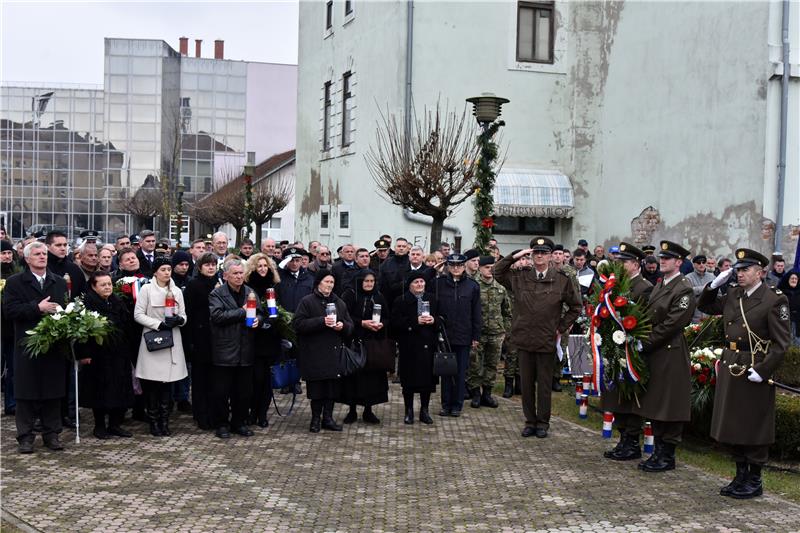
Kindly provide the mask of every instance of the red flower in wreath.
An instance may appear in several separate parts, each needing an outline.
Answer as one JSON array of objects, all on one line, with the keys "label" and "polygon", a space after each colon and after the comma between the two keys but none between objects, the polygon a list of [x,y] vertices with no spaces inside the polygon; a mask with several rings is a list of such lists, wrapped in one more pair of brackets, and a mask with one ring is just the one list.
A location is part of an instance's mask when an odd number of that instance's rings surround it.
[{"label": "red flower in wreath", "polygon": [[712,386],[715,385],[716,381],[716,377],[714,376],[712,376],[710,380],[710,383]]},{"label": "red flower in wreath", "polygon": [[626,330],[630,330],[636,327],[636,326],[638,322],[635,316],[630,315],[623,318],[622,322],[623,326]]},{"label": "red flower in wreath", "polygon": [[491,229],[495,225],[494,221],[492,217],[486,217],[481,220],[481,224],[484,228]]},{"label": "red flower in wreath", "polygon": [[599,327],[601,323],[601,321],[600,317],[596,316],[593,316],[592,319],[592,323],[595,327]]},{"label": "red flower in wreath", "polygon": [[699,374],[697,377],[697,381],[702,384],[705,384],[707,380],[707,379],[706,375],[702,374]]},{"label": "red flower in wreath", "polygon": [[121,291],[126,294],[132,294],[133,291],[132,290],[131,284],[125,284],[121,285]]},{"label": "red flower in wreath", "polygon": [[604,319],[608,318],[610,316],[610,312],[607,307],[602,307],[599,312],[600,317]]},{"label": "red flower in wreath", "polygon": [[625,297],[621,296],[619,296],[614,299],[613,304],[616,307],[623,307],[627,305],[628,301]]}]

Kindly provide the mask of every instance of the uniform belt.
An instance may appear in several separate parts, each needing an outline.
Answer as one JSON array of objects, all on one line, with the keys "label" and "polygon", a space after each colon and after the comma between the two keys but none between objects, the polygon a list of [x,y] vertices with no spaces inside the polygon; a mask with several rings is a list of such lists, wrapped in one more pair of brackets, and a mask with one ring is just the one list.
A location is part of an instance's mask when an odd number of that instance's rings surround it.
[{"label": "uniform belt", "polygon": [[730,342],[728,343],[728,347],[731,351],[742,352],[750,352],[750,350],[738,346],[736,342]]}]

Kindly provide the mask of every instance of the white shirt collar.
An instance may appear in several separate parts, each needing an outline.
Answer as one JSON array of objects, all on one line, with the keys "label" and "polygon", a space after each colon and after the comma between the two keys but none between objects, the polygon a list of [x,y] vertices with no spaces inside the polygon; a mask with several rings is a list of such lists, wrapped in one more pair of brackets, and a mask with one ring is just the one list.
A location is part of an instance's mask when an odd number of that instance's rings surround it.
[{"label": "white shirt collar", "polygon": [[541,277],[542,279],[546,278],[547,277],[547,273],[549,269],[545,269],[544,271],[540,272],[534,269],[534,272],[537,279]]},{"label": "white shirt collar", "polygon": [[676,271],[673,275],[668,277],[664,277],[662,281],[663,286],[665,286],[680,275],[680,271]]},{"label": "white shirt collar", "polygon": [[761,286],[763,282],[761,281],[759,281],[756,285],[747,291],[746,292],[747,296],[749,297]]},{"label": "white shirt collar", "polygon": [[38,283],[39,281],[40,285],[46,278],[46,274],[41,276],[32,271],[31,272],[35,277]]}]

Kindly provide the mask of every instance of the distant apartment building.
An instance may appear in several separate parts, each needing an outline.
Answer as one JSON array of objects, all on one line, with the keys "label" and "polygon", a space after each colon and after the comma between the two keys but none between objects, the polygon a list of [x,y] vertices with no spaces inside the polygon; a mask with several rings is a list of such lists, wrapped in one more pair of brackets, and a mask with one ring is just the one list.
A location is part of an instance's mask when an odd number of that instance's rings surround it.
[{"label": "distant apartment building", "polygon": [[[606,245],[625,240],[645,244],[667,237],[712,255],[745,245],[770,253],[780,203],[782,207],[783,251],[793,250],[800,228],[800,90],[798,60],[800,49],[800,14],[794,7],[787,24],[792,57],[783,65],[781,2],[723,2],[543,1],[453,2],[332,0],[300,3],[296,219],[297,238],[322,240],[334,246],[347,242],[369,244],[385,232],[428,246],[430,219],[391,205],[381,197],[364,159],[385,116],[394,116],[400,123],[441,103],[460,114],[467,98],[490,92],[510,100],[502,109],[501,151],[506,158],[495,187],[495,235],[504,253],[526,246],[532,235],[546,235],[573,247],[579,238]],[[470,247],[474,238],[472,205],[467,202],[446,223],[443,239]],[[787,121],[785,181],[778,187],[781,117]],[[788,106],[781,107],[781,75],[789,72]]]},{"label": "distant apartment building", "polygon": [[[188,38],[181,38],[177,51],[161,40],[106,38],[105,43],[104,85],[100,87],[32,84],[5,82],[0,89],[0,154],[2,161],[0,212],[12,236],[21,237],[29,227],[90,228],[111,234],[135,230],[133,218],[125,209],[125,202],[143,184],[165,179],[171,196],[182,183],[186,203],[214,191],[220,184],[239,175],[249,154],[257,162],[295,147],[296,65],[271,64],[224,59],[224,41],[214,42],[214,57],[202,57],[200,40],[195,42],[195,58],[188,55]],[[291,228],[294,209],[281,215]]]}]

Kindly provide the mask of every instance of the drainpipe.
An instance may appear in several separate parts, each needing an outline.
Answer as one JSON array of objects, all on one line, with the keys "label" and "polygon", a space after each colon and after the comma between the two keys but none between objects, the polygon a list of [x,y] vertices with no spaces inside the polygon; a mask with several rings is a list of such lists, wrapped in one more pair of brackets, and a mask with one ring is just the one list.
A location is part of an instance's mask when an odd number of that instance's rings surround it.
[{"label": "drainpipe", "polygon": [[788,103],[789,78],[791,66],[790,61],[789,20],[790,0],[783,0],[782,21],[782,56],[783,69],[781,83],[781,106],[779,152],[777,198],[777,207],[775,225],[774,252],[780,252],[782,247],[783,210],[787,151]]},{"label": "drainpipe", "polygon": [[[404,131],[405,139],[410,139],[412,131],[412,73],[413,59],[412,55],[413,49],[413,30],[414,4],[413,0],[407,0],[407,31],[406,54],[406,80],[404,104]],[[406,148],[410,148],[410,144],[407,140]]]}]

